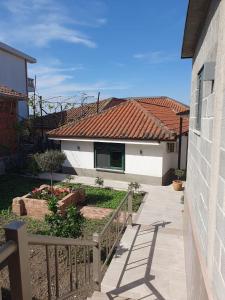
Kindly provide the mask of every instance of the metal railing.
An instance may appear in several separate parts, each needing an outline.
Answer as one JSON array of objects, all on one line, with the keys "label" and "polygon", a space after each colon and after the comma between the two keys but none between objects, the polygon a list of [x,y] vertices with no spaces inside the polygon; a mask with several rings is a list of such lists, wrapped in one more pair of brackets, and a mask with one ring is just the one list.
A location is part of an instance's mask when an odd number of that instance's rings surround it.
[{"label": "metal railing", "polygon": [[93,241],[99,245],[95,249],[96,252],[94,253],[96,258],[93,271],[95,286],[95,290],[100,290],[100,285],[105,271],[107,266],[118,243],[127,225],[132,225],[132,202],[133,196],[132,192],[129,192],[122,201],[118,208],[114,212],[109,220],[103,229],[99,234],[95,233],[93,237]]},{"label": "metal railing", "polygon": [[[43,246],[42,252],[44,253],[46,265],[47,281],[47,294],[49,300],[54,299],[61,300],[66,299],[77,294],[79,290],[80,290],[93,282],[92,271],[93,253],[93,249],[96,245],[96,243],[90,240],[66,238],[54,237],[38,235],[28,235],[28,244],[39,247]],[[61,283],[60,277],[64,277],[64,276],[68,277],[66,283]],[[61,252],[61,259],[59,259],[59,255]]]},{"label": "metal railing", "polygon": [[[41,285],[46,285],[41,287],[45,292],[44,299],[50,299],[63,300],[75,295],[79,295],[80,291],[90,286],[92,290],[100,290],[101,283],[104,272],[126,226],[132,224],[132,194],[130,191],[122,201],[118,208],[114,212],[101,232],[93,234],[93,240],[65,238],[40,235],[31,235],[27,233],[26,224],[20,221],[13,221],[5,227],[5,236],[6,242],[0,248],[0,270],[8,266],[11,295],[11,299],[24,300],[32,300],[33,285],[37,282],[32,283],[31,276],[36,273],[38,265],[45,265],[44,272],[41,276],[44,278]],[[30,254],[36,251],[39,253],[38,262],[32,262]],[[36,250],[31,249],[33,246]],[[34,268],[32,271],[32,264]]]}]

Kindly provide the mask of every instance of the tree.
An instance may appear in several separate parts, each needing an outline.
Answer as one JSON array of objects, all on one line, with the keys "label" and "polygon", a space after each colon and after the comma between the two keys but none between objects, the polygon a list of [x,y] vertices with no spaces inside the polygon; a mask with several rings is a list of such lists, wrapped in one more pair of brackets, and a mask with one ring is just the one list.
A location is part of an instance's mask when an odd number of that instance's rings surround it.
[{"label": "tree", "polygon": [[53,172],[59,170],[66,158],[65,154],[59,151],[53,150],[45,151],[47,152],[42,153],[38,153],[34,155],[34,157],[38,165],[42,171],[46,172],[50,172],[51,178],[51,189],[52,191],[53,183]]}]

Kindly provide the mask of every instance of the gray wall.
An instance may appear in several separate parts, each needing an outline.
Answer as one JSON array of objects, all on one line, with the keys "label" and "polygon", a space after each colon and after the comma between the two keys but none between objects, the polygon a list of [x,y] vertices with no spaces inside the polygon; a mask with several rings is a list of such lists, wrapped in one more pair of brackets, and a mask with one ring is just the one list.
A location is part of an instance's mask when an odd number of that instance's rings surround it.
[{"label": "gray wall", "polygon": [[[225,0],[219,1],[212,1],[209,15],[198,43],[193,63],[192,78],[191,107],[188,160],[186,194],[186,199],[189,209],[185,209],[185,219],[190,220],[186,223],[185,232],[186,265],[188,280],[187,282],[188,286],[189,299],[205,300],[207,290],[209,298],[221,300],[225,298],[225,185],[225,96]],[[198,73],[202,67],[206,62],[216,62],[214,89],[212,92],[212,81],[204,81],[203,88],[202,123],[202,128],[200,132],[196,132],[195,128],[196,114],[197,84]],[[193,286],[201,287],[201,292],[197,291]],[[202,274],[196,275],[196,269]],[[191,224],[191,228],[187,227]]]}]

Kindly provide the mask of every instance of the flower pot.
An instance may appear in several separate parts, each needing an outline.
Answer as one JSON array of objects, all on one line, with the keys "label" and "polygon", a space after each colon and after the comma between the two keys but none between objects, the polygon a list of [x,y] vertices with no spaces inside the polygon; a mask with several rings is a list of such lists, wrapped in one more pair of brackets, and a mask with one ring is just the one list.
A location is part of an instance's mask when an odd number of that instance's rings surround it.
[{"label": "flower pot", "polygon": [[175,191],[182,191],[183,188],[182,185],[183,184],[181,180],[174,180],[173,183],[173,187]]}]

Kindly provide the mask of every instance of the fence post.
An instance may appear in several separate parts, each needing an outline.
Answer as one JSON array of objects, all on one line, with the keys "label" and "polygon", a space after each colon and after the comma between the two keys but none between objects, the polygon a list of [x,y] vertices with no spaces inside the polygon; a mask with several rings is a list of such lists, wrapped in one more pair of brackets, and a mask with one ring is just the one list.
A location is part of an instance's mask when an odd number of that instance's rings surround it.
[{"label": "fence post", "polygon": [[100,237],[98,233],[94,233],[93,236],[93,240],[96,244],[93,247],[93,276],[94,286],[94,290],[99,291],[101,290],[101,248]]},{"label": "fence post", "polygon": [[128,220],[128,225],[132,226],[132,207],[133,193],[130,191],[128,195],[128,215],[129,213]]},{"label": "fence post", "polygon": [[11,240],[17,242],[17,251],[10,256],[8,260],[9,275],[11,292],[11,298],[19,300],[31,300],[30,276],[29,270],[28,259],[28,244],[26,227],[25,222],[17,221],[13,221],[4,227],[6,242]]}]

